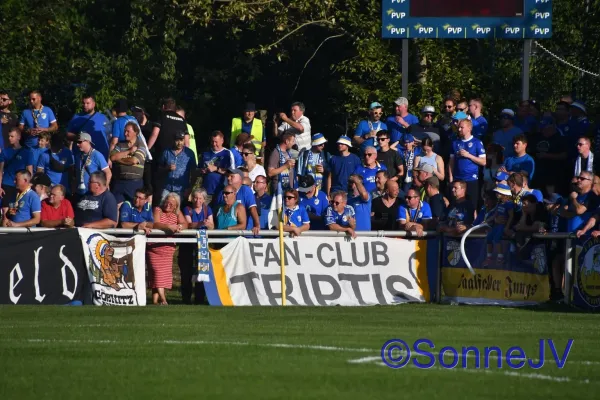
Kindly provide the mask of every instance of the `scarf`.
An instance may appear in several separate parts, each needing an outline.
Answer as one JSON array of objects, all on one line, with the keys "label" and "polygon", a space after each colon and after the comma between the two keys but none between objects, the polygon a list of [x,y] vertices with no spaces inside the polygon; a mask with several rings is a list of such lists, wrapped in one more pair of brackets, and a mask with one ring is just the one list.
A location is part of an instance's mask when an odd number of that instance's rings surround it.
[{"label": "scarf", "polygon": [[294,212],[299,209],[299,206],[295,206],[294,208],[285,208],[284,213],[284,218],[285,216],[284,223],[284,224],[290,226],[295,225],[294,223],[293,225],[291,218]]},{"label": "scarf", "polygon": [[[289,169],[280,173],[280,180],[282,187],[284,191],[288,189],[292,188],[290,180],[290,171]],[[277,145],[276,148],[279,154],[279,167],[282,167],[286,163],[286,159],[284,155],[284,151],[280,147],[280,145]],[[286,150],[288,157],[291,158],[291,154],[289,150]]]},{"label": "scarf", "polygon": [[406,171],[405,183],[409,183],[412,182],[412,174],[415,155],[415,150],[413,149],[409,151],[408,150],[404,150],[403,154],[406,162],[407,172]]},{"label": "scarf", "polygon": [[322,185],[323,176],[321,173],[317,173],[315,169],[317,165],[323,165],[322,153],[315,153],[311,150],[308,150],[307,163],[306,168],[306,172],[314,177],[316,186],[319,190]]},{"label": "scarf", "polygon": [[211,266],[210,253],[208,245],[208,238],[207,234],[206,227],[201,227],[197,232],[198,254],[197,273],[196,282],[210,282],[210,272]]},{"label": "scarf", "polygon": [[[576,160],[575,167],[575,176],[579,176],[579,175],[582,171],[581,169],[582,159],[581,155],[578,155]],[[588,161],[586,170],[584,171],[593,172],[593,168],[594,156],[592,152],[590,152],[588,157]]]}]

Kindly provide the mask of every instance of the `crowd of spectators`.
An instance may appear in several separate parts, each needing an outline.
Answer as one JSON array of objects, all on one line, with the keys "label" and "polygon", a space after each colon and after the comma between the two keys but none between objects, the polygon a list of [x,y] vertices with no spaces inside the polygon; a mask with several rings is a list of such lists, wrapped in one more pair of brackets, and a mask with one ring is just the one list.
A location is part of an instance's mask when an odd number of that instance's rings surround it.
[{"label": "crowd of spectators", "polygon": [[[61,131],[51,108],[43,105],[40,92],[34,91],[29,94],[30,107],[17,114],[12,111],[10,94],[0,91],[0,119],[2,123],[0,173],[3,227],[82,227],[98,229],[124,227],[147,233],[156,228],[172,233],[189,228],[248,230],[259,236],[261,230],[278,228],[273,213],[280,192],[285,231],[296,237],[308,230],[335,230],[356,238],[356,232],[368,230],[404,230],[417,237],[432,229],[451,235],[460,235],[471,225],[486,222],[490,225],[486,264],[503,264],[506,252],[526,246],[531,232],[571,232],[579,236],[600,234],[598,225],[600,178],[593,174],[597,165],[592,149],[600,150],[600,123],[590,124],[585,105],[566,95],[557,102],[554,111],[541,110],[536,100],[527,100],[501,111],[497,130],[490,131],[481,99],[445,98],[439,114],[434,105],[425,105],[417,116],[410,113],[408,99],[401,97],[394,102],[392,115],[385,116],[383,104],[371,102],[366,118],[360,121],[352,134],[333,138],[328,134],[314,133],[302,102],[292,103],[289,115],[280,112],[269,121],[259,118],[255,105],[248,102],[232,120],[230,131],[211,131],[206,144],[198,141],[182,110],[171,97],[163,100],[161,114],[152,119],[142,106],[129,107],[126,99],[118,100],[109,116],[97,111],[94,96],[83,95],[82,110]],[[166,303],[164,290],[170,288],[168,266],[175,250],[173,245],[157,244],[148,247],[148,260],[155,303]],[[550,258],[554,264],[554,289],[559,293],[561,253],[556,245]],[[193,266],[193,247],[180,246],[180,264]],[[328,141],[335,141],[337,153],[326,152]],[[193,288],[186,286],[184,298],[190,299]]]}]

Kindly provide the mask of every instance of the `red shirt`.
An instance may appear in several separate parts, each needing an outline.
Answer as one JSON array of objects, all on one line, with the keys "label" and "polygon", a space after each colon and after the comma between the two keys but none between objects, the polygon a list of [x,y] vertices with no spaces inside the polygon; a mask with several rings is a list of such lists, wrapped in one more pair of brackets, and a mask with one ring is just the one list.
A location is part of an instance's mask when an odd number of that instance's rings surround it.
[{"label": "red shirt", "polygon": [[59,207],[57,209],[49,203],[49,199],[45,199],[47,200],[42,201],[41,214],[41,220],[46,221],[61,220],[67,218],[67,217],[74,218],[74,212],[71,203],[67,199],[63,199]]}]

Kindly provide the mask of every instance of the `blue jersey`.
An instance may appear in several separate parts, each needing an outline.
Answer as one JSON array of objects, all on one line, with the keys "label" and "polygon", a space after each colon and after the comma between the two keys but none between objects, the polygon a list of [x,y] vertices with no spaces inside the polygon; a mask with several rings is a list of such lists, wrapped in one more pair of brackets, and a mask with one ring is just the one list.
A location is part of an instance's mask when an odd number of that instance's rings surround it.
[{"label": "blue jersey", "polygon": [[372,137],[366,138],[372,130],[373,131],[387,130],[387,126],[384,122],[380,121],[375,122],[368,120],[363,120],[359,122],[359,123],[355,131],[354,136],[358,136],[366,140],[360,145],[360,150],[362,154],[368,146],[374,147],[378,149],[379,147],[377,139]]},{"label": "blue jersey", "polygon": [[261,197],[255,196],[255,198],[258,202],[257,203],[257,210],[259,214],[260,226],[261,229],[269,229],[269,213],[272,201],[272,196],[266,193]]},{"label": "blue jersey", "polygon": [[50,157],[58,161],[66,167],[70,167],[74,165],[74,160],[72,152],[68,148],[64,148],[57,153],[53,153],[49,150],[40,156],[36,169],[43,169],[43,171],[50,179],[53,185],[61,184],[70,192],[69,176],[68,171],[60,172],[52,170],[50,161]]},{"label": "blue jersey", "polygon": [[26,148],[15,149],[13,148],[7,148],[0,153],[0,163],[4,163],[4,167],[2,184],[8,186],[15,187],[15,179],[17,171],[26,169],[27,166],[33,166],[33,156],[31,150]]},{"label": "blue jersey", "polygon": [[488,123],[486,119],[482,116],[477,117],[479,118],[473,119],[472,118],[473,127],[472,132],[473,136],[477,138],[478,139],[483,141],[483,139],[487,133],[488,129]]},{"label": "blue jersey", "polygon": [[[233,156],[230,150],[224,148],[216,153],[211,150],[202,153],[202,160],[200,163],[200,168],[207,168],[210,164],[225,170],[234,167],[235,163]],[[223,188],[225,184],[226,178],[224,175],[217,172],[208,172],[204,175],[203,186],[209,195],[213,195]]]},{"label": "blue jersey", "polygon": [[243,165],[243,159],[242,155],[239,150],[235,147],[232,147],[230,150],[233,156],[234,162],[234,164],[230,167],[234,168],[237,168]]},{"label": "blue jersey", "polygon": [[359,175],[363,177],[363,184],[365,188],[368,193],[372,193],[377,190],[376,186],[375,177],[378,172],[383,170],[387,170],[386,166],[377,162],[373,168],[362,165],[358,167],[354,170],[353,174]]},{"label": "blue jersey", "polygon": [[[594,191],[590,191],[584,194],[579,194],[576,200],[579,204],[586,206],[586,211],[581,215],[577,215],[571,218],[567,219],[567,232],[574,233],[579,230],[585,225],[592,215],[598,206],[598,197],[592,192]],[[568,207],[569,211],[575,211],[575,210],[570,201],[568,201],[569,206]]]},{"label": "blue jersey", "polygon": [[[83,195],[89,190],[89,184],[90,174],[94,172],[103,170],[109,167],[106,160],[100,152],[93,149],[88,155],[81,153],[76,166],[75,178],[78,186],[78,194]],[[80,186],[82,182],[84,186]]]},{"label": "blue jersey", "polygon": [[332,206],[328,206],[325,212],[325,224],[328,226],[333,224],[337,224],[343,227],[349,227],[350,225],[349,219],[355,217],[355,212],[353,207],[346,205],[342,213],[338,213],[334,210]]},{"label": "blue jersey", "polygon": [[200,212],[196,212],[194,208],[188,206],[184,208],[183,212],[184,216],[190,217],[192,223],[201,223],[208,219],[209,217],[213,215],[212,209],[205,204],[204,204]]},{"label": "blue jersey", "polygon": [[348,203],[354,210],[356,221],[356,231],[371,231],[371,212],[372,198],[370,194],[366,202],[360,195],[348,198]]},{"label": "blue jersey", "polygon": [[[305,193],[300,192],[300,206],[305,208],[308,214],[312,213],[318,216],[323,217],[325,211],[329,204],[327,197],[325,193],[321,191],[317,191],[313,197],[307,198]],[[319,221],[312,221],[311,230],[321,230],[325,229],[325,224],[323,218]]]},{"label": "blue jersey", "polygon": [[454,164],[453,176],[454,180],[474,181],[478,180],[479,166],[469,159],[458,155],[459,151],[462,149],[466,150],[469,154],[479,158],[486,159],[485,149],[481,141],[473,137],[472,137],[467,140],[456,140],[452,143],[451,160]]},{"label": "blue jersey", "polygon": [[297,205],[297,206],[291,209],[289,208],[284,208],[283,212],[285,224],[291,226],[301,227],[305,224],[310,224],[310,220],[307,213],[305,208]]},{"label": "blue jersey", "polygon": [[10,200],[14,202],[17,209],[16,215],[7,217],[12,221],[18,223],[27,221],[33,218],[33,213],[41,213],[41,202],[39,197],[35,191],[28,189],[22,196],[17,193],[16,198]]},{"label": "blue jersey", "polygon": [[152,209],[150,203],[147,203],[143,206],[141,211],[136,208],[128,201],[124,201],[121,206],[119,213],[119,221],[122,222],[140,223],[145,222],[154,222]]},{"label": "blue jersey", "polygon": [[[67,126],[67,131],[77,135],[79,135],[82,131],[90,134],[95,149],[101,153],[105,160],[108,160],[109,154],[109,150],[108,139],[106,129],[109,124],[107,117],[103,114],[99,112],[95,112],[91,115],[86,113],[75,114]],[[79,158],[80,151],[78,147],[73,145],[73,154],[75,159]]]},{"label": "blue jersey", "polygon": [[[396,120],[396,116],[389,116],[385,122],[388,128],[389,133],[391,138],[390,143],[391,144],[402,141],[403,137],[409,130],[409,128],[405,128],[400,124]],[[408,115],[402,119],[410,125],[419,124],[419,120],[415,115],[408,113]]]},{"label": "blue jersey", "polygon": [[495,211],[495,217],[502,217],[506,219],[509,217],[509,213],[510,211],[515,209],[515,205],[514,202],[509,200],[503,203],[500,203],[496,206]]},{"label": "blue jersey", "polygon": [[49,149],[45,147],[41,148],[40,147],[37,147],[30,149],[32,153],[32,163],[34,172],[35,174],[40,159],[42,155],[48,151],[49,151]]},{"label": "blue jersey", "polygon": [[[398,209],[398,213],[397,220],[401,222],[412,222],[421,223],[425,220],[433,219],[432,214],[429,203],[420,201],[420,207],[414,209],[410,208],[410,209],[405,205],[401,205]],[[409,218],[408,220],[407,215]]]},{"label": "blue jersey", "polygon": [[505,158],[511,157],[515,156],[513,144],[513,138],[518,135],[524,133],[521,129],[515,126],[507,131],[501,129],[493,133],[493,143],[496,143],[504,147],[503,153]]},{"label": "blue jersey", "polygon": [[[49,128],[52,123],[56,122],[56,118],[52,110],[46,106],[42,106],[42,110],[33,110],[29,108],[23,111],[19,124],[24,126],[24,129],[39,128]],[[25,140],[23,144],[27,147],[32,148],[38,147],[38,136],[34,136],[26,134],[24,136]]]},{"label": "blue jersey", "polygon": [[526,154],[520,157],[510,157],[506,159],[504,165],[507,171],[512,172],[517,172],[526,171],[530,180],[532,179],[535,171],[535,161],[530,155]]},{"label": "blue jersey", "polygon": [[350,176],[361,163],[360,158],[351,152],[348,156],[340,156],[340,155],[331,157],[329,164],[329,170],[331,174],[331,185],[330,192],[339,191],[346,191],[348,186],[348,180]]},{"label": "blue jersey", "polygon": [[168,176],[165,182],[164,189],[174,192],[182,192],[189,188],[191,184],[190,180],[192,171],[196,169],[196,157],[192,150],[186,147],[183,147],[182,151],[177,155],[173,149],[164,150],[161,156],[160,163],[163,167],[168,167],[172,164],[175,164],[175,171],[168,169]]},{"label": "blue jersey", "polygon": [[126,116],[121,116],[112,122],[112,139],[117,137],[119,142],[123,142],[126,141],[125,134],[125,125],[130,122],[134,122],[135,124],[139,126],[137,119],[133,116],[125,115]]}]

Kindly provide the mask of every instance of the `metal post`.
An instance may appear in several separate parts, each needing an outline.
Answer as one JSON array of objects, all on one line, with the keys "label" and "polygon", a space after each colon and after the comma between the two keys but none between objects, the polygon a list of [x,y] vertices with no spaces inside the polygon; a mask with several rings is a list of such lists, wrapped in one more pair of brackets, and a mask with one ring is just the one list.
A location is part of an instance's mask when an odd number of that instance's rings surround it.
[{"label": "metal post", "polygon": [[564,298],[565,304],[570,305],[573,277],[573,259],[576,253],[575,251],[571,249],[572,241],[569,237],[565,241],[565,253],[564,276],[565,287],[564,292]]},{"label": "metal post", "polygon": [[402,71],[401,69],[402,77],[402,96],[408,98],[408,43],[408,39],[402,39]]},{"label": "metal post", "polygon": [[529,90],[530,72],[530,61],[532,45],[532,39],[524,39],[523,56],[522,82],[522,100],[526,100],[530,98]]},{"label": "metal post", "polygon": [[441,305],[441,300],[442,278],[443,251],[444,249],[443,247],[444,237],[443,233],[438,236],[438,263],[437,274],[436,297],[436,303]]}]

